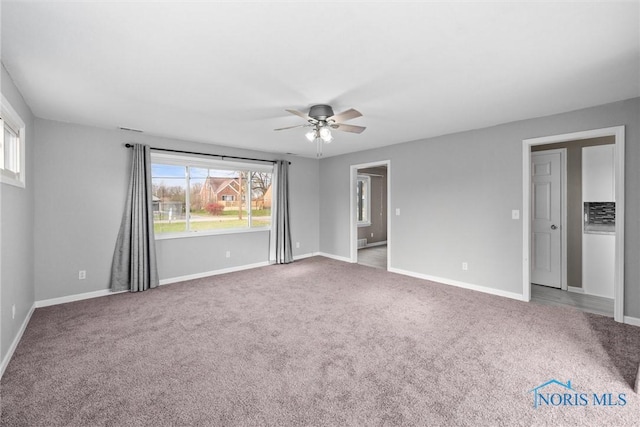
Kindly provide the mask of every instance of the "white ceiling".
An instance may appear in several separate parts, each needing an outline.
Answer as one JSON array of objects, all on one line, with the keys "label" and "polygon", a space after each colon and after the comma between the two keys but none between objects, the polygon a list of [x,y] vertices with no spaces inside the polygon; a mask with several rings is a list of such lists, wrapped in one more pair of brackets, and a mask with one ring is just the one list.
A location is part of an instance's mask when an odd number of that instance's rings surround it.
[{"label": "white ceiling", "polygon": [[315,103],[330,103],[336,112],[355,107],[365,116],[348,122],[368,127],[361,135],[336,132],[334,142],[324,148],[325,157],[533,117],[537,117],[640,96],[640,14],[638,1],[616,2],[238,2],[110,2],[2,1],[2,61],[36,117],[108,128],[128,127],[155,135],[258,150],[315,157],[315,146],[306,141],[303,129],[274,132],[274,128],[304,124],[302,119],[284,112],[285,108],[307,111]]}]

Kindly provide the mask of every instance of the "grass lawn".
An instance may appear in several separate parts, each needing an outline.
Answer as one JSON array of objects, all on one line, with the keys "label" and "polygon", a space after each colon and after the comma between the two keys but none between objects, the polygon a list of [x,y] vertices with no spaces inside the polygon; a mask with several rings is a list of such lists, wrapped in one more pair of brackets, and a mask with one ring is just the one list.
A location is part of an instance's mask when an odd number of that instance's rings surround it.
[{"label": "grass lawn", "polygon": [[[253,216],[271,216],[271,209],[255,209],[251,211]],[[233,210],[223,210],[220,215],[223,216],[238,216],[238,210],[237,209]],[[192,214],[202,215],[209,216],[210,213],[203,209],[194,211],[192,209]],[[246,211],[243,211],[243,215],[246,216]]]}]

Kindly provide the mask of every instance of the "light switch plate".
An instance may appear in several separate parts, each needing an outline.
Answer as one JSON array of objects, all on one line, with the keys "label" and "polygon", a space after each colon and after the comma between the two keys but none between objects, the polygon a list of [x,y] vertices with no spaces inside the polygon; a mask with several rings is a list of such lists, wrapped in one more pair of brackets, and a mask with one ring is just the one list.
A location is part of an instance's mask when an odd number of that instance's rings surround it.
[{"label": "light switch plate", "polygon": [[520,211],[518,210],[512,210],[512,219],[519,219],[520,217]]}]

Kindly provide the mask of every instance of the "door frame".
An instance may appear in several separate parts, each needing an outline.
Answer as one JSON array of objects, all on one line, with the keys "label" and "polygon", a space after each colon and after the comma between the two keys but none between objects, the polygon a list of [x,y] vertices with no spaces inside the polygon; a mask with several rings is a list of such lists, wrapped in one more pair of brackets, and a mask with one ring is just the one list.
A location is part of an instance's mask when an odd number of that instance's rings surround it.
[{"label": "door frame", "polygon": [[387,263],[386,270],[388,271],[391,265],[391,245],[392,241],[391,226],[391,217],[390,213],[391,205],[391,160],[383,160],[379,161],[352,165],[350,167],[350,182],[349,180],[350,195],[350,262],[357,263],[358,257],[358,250],[357,246],[358,230],[356,216],[356,190],[358,169],[362,169],[379,166],[386,166],[387,170],[387,225]]},{"label": "door frame", "polygon": [[[560,235],[561,241],[561,289],[566,291],[568,289],[567,276],[567,148],[559,148],[535,152],[535,153],[546,154],[560,153],[560,162],[561,170],[560,174],[561,186],[561,204],[560,202],[561,211],[560,215],[562,223],[561,224],[561,231]],[[531,154],[533,157],[533,152]]]},{"label": "door frame", "polygon": [[608,136],[613,136],[615,140],[615,156],[614,163],[616,214],[615,247],[614,294],[614,320],[618,322],[624,322],[624,241],[625,183],[624,179],[625,151],[625,125],[617,126],[527,139],[523,139],[523,274],[523,299],[529,302],[531,298],[530,271],[530,238],[531,228],[530,219],[531,197],[531,147],[535,145],[549,144]]}]

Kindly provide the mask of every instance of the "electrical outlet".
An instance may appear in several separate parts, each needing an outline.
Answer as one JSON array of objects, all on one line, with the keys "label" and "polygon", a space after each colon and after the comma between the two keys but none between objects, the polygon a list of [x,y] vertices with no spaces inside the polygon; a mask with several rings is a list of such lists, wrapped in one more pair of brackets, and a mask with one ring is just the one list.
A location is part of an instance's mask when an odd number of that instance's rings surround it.
[{"label": "electrical outlet", "polygon": [[462,265],[462,270],[467,271],[468,269],[468,264],[467,262],[463,262]]},{"label": "electrical outlet", "polygon": [[300,248],[300,242],[296,242],[296,248]]},{"label": "electrical outlet", "polygon": [[12,306],[12,319],[15,319],[16,307],[14,303]]},{"label": "electrical outlet", "polygon": [[395,210],[395,214],[396,216],[400,216],[400,208],[396,208]]},{"label": "electrical outlet", "polygon": [[230,251],[226,251],[226,258],[230,258],[231,254]]},{"label": "electrical outlet", "polygon": [[78,277],[79,280],[83,280],[86,279],[86,270],[79,270]]}]

